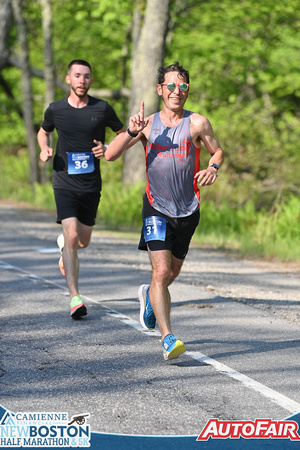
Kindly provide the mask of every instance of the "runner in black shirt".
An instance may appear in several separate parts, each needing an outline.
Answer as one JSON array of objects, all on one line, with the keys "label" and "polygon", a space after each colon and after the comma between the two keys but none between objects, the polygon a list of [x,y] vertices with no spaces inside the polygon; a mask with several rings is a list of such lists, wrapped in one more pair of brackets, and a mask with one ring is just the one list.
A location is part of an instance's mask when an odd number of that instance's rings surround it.
[{"label": "runner in black shirt", "polygon": [[87,313],[86,307],[78,291],[78,280],[79,264],[77,250],[88,246],[90,241],[100,199],[101,186],[100,159],[104,157],[105,148],[105,128],[109,127],[118,134],[125,131],[113,108],[105,101],[88,96],[88,91],[93,81],[91,74],[91,67],[89,63],[83,60],[74,60],[69,64],[66,81],[70,86],[70,95],[49,105],[45,113],[43,122],[37,136],[39,145],[41,149],[40,159],[46,163],[53,155],[53,149],[49,147],[49,136],[56,128],[58,139],[53,163],[52,180],[57,210],[57,222],[62,224],[63,234],[58,236],[57,242],[62,254],[59,263],[62,274],[66,276],[66,280],[71,299],[71,318],[79,318]]}]

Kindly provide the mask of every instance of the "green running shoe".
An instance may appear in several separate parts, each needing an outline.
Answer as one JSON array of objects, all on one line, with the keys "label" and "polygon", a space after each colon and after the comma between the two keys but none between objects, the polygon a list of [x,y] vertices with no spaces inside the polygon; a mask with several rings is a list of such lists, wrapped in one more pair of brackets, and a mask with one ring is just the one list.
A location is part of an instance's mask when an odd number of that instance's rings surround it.
[{"label": "green running shoe", "polygon": [[86,306],[83,302],[81,296],[78,294],[77,296],[73,297],[70,303],[71,311],[71,313],[70,314],[73,319],[77,319],[83,316],[87,315],[87,310]]}]

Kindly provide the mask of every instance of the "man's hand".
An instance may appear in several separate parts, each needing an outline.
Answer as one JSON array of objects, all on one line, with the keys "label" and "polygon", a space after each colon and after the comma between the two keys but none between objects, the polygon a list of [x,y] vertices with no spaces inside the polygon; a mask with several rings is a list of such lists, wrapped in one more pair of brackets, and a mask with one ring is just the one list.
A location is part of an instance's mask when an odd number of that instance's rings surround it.
[{"label": "man's hand", "polygon": [[148,124],[149,122],[149,117],[145,118],[144,115],[144,103],[142,100],[141,103],[140,111],[136,114],[130,117],[129,122],[129,127],[130,131],[134,133],[138,133],[144,129]]},{"label": "man's hand", "polygon": [[94,139],[93,141],[96,145],[96,146],[92,148],[94,155],[97,159],[99,159],[103,158],[106,150],[106,146],[102,144],[102,142]]},{"label": "man's hand", "polygon": [[200,186],[205,186],[213,184],[216,180],[218,175],[217,176],[217,171],[216,169],[211,167],[207,169],[197,172],[194,177],[199,185]]},{"label": "man's hand", "polygon": [[40,155],[40,159],[44,162],[46,162],[52,158],[53,154],[53,149],[49,147],[45,147],[41,150]]}]

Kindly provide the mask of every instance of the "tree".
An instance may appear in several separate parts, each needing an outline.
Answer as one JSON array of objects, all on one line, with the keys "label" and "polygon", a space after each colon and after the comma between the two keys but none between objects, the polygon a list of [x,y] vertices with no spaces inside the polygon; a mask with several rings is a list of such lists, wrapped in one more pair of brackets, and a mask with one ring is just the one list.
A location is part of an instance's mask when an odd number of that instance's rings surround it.
[{"label": "tree", "polygon": [[54,102],[55,98],[55,89],[56,83],[53,57],[52,42],[52,15],[51,0],[40,0],[42,7],[42,26],[44,45],[44,76],[46,88],[45,91],[45,107],[48,107],[49,103]]},{"label": "tree", "polygon": [[8,65],[9,54],[8,41],[8,37],[12,22],[12,11],[11,4],[10,0],[0,0],[0,71]]},{"label": "tree", "polygon": [[[129,116],[139,111],[142,99],[145,104],[145,115],[147,116],[158,110],[159,104],[159,98],[156,91],[157,77],[157,68],[163,63],[165,48],[165,39],[168,27],[169,13],[169,0],[147,0],[145,12],[143,9],[143,0],[137,0],[134,12],[133,21],[133,45],[131,61],[131,94],[129,110]],[[123,183],[133,185],[145,179],[145,158],[144,154],[141,150],[141,144],[137,143],[136,145],[126,152],[124,156]]]},{"label": "tree", "polygon": [[[299,194],[300,185],[298,141],[300,130],[300,75],[299,0],[287,0],[284,4],[278,0],[266,0],[262,3],[252,0],[197,0],[152,1],[140,0],[99,0],[81,1],[64,0],[62,9],[61,2],[53,1],[53,56],[56,73],[57,96],[69,91],[64,78],[67,63],[76,56],[91,61],[95,81],[89,93],[111,101],[118,114],[125,123],[130,115],[138,111],[141,99],[145,101],[147,115],[159,109],[159,98],[155,91],[157,67],[162,63],[169,64],[177,60],[190,71],[191,87],[186,107],[208,117],[226,153],[225,161],[219,181],[220,189],[203,191],[204,199],[219,193],[215,200],[218,205],[225,198],[238,205],[251,197],[257,207],[270,207],[279,192]],[[20,99],[20,75],[23,68],[15,25],[12,21],[11,6],[12,0],[0,0],[0,88],[0,110],[2,119],[0,125],[0,149],[13,155],[26,145],[23,116],[23,105]],[[34,98],[33,104],[35,123],[40,123],[44,106],[43,98],[48,89],[40,79],[44,79],[46,64],[43,57],[44,43],[41,24],[41,0],[23,0],[23,18],[26,24],[31,63],[29,67]],[[137,148],[126,152],[124,162],[124,181],[134,184],[137,179],[144,178],[144,154],[140,143]],[[120,179],[122,159],[113,165]],[[166,35],[165,25],[169,32],[159,47],[159,39]],[[154,103],[145,96],[150,92]],[[207,162],[202,151],[202,164]],[[107,141],[112,137],[108,130]]]},{"label": "tree", "polygon": [[[44,45],[44,64],[45,92],[45,110],[49,104],[55,101],[55,89],[56,83],[53,57],[52,42],[52,15],[51,0],[41,0],[42,12],[42,26]],[[39,167],[40,173],[40,180],[43,185],[48,179],[46,169],[46,165],[40,161]],[[53,135],[51,135],[49,139],[50,147],[53,147]]]},{"label": "tree", "polygon": [[22,4],[21,0],[12,0],[12,4],[14,16],[18,29],[18,37],[20,45],[20,53],[19,57],[22,69],[22,85],[23,95],[24,117],[24,121],[27,138],[27,144],[29,153],[30,171],[30,182],[33,189],[36,182],[38,182],[38,158],[37,154],[36,131],[34,126],[33,113],[33,99],[31,86],[31,82],[29,60],[29,54],[26,25],[22,15]]}]

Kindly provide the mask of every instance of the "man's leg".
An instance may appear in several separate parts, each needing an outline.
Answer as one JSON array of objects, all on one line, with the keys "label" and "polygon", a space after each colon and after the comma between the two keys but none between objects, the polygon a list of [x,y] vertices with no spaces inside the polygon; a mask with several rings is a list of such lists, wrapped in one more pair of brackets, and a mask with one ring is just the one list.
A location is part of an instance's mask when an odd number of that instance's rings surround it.
[{"label": "man's leg", "polygon": [[172,333],[170,321],[171,301],[170,293],[168,287],[175,279],[179,275],[184,259],[179,259],[174,257],[169,250],[164,250],[152,251],[148,249],[148,252],[152,267],[152,276],[149,293],[150,302],[154,312],[161,334],[163,340],[165,336]]},{"label": "man's leg", "polygon": [[62,220],[62,224],[64,237],[63,260],[67,284],[70,294],[71,299],[78,294],[78,284],[79,262],[77,253],[78,249],[87,247],[89,244],[93,227],[82,224],[77,218],[73,217]]}]

